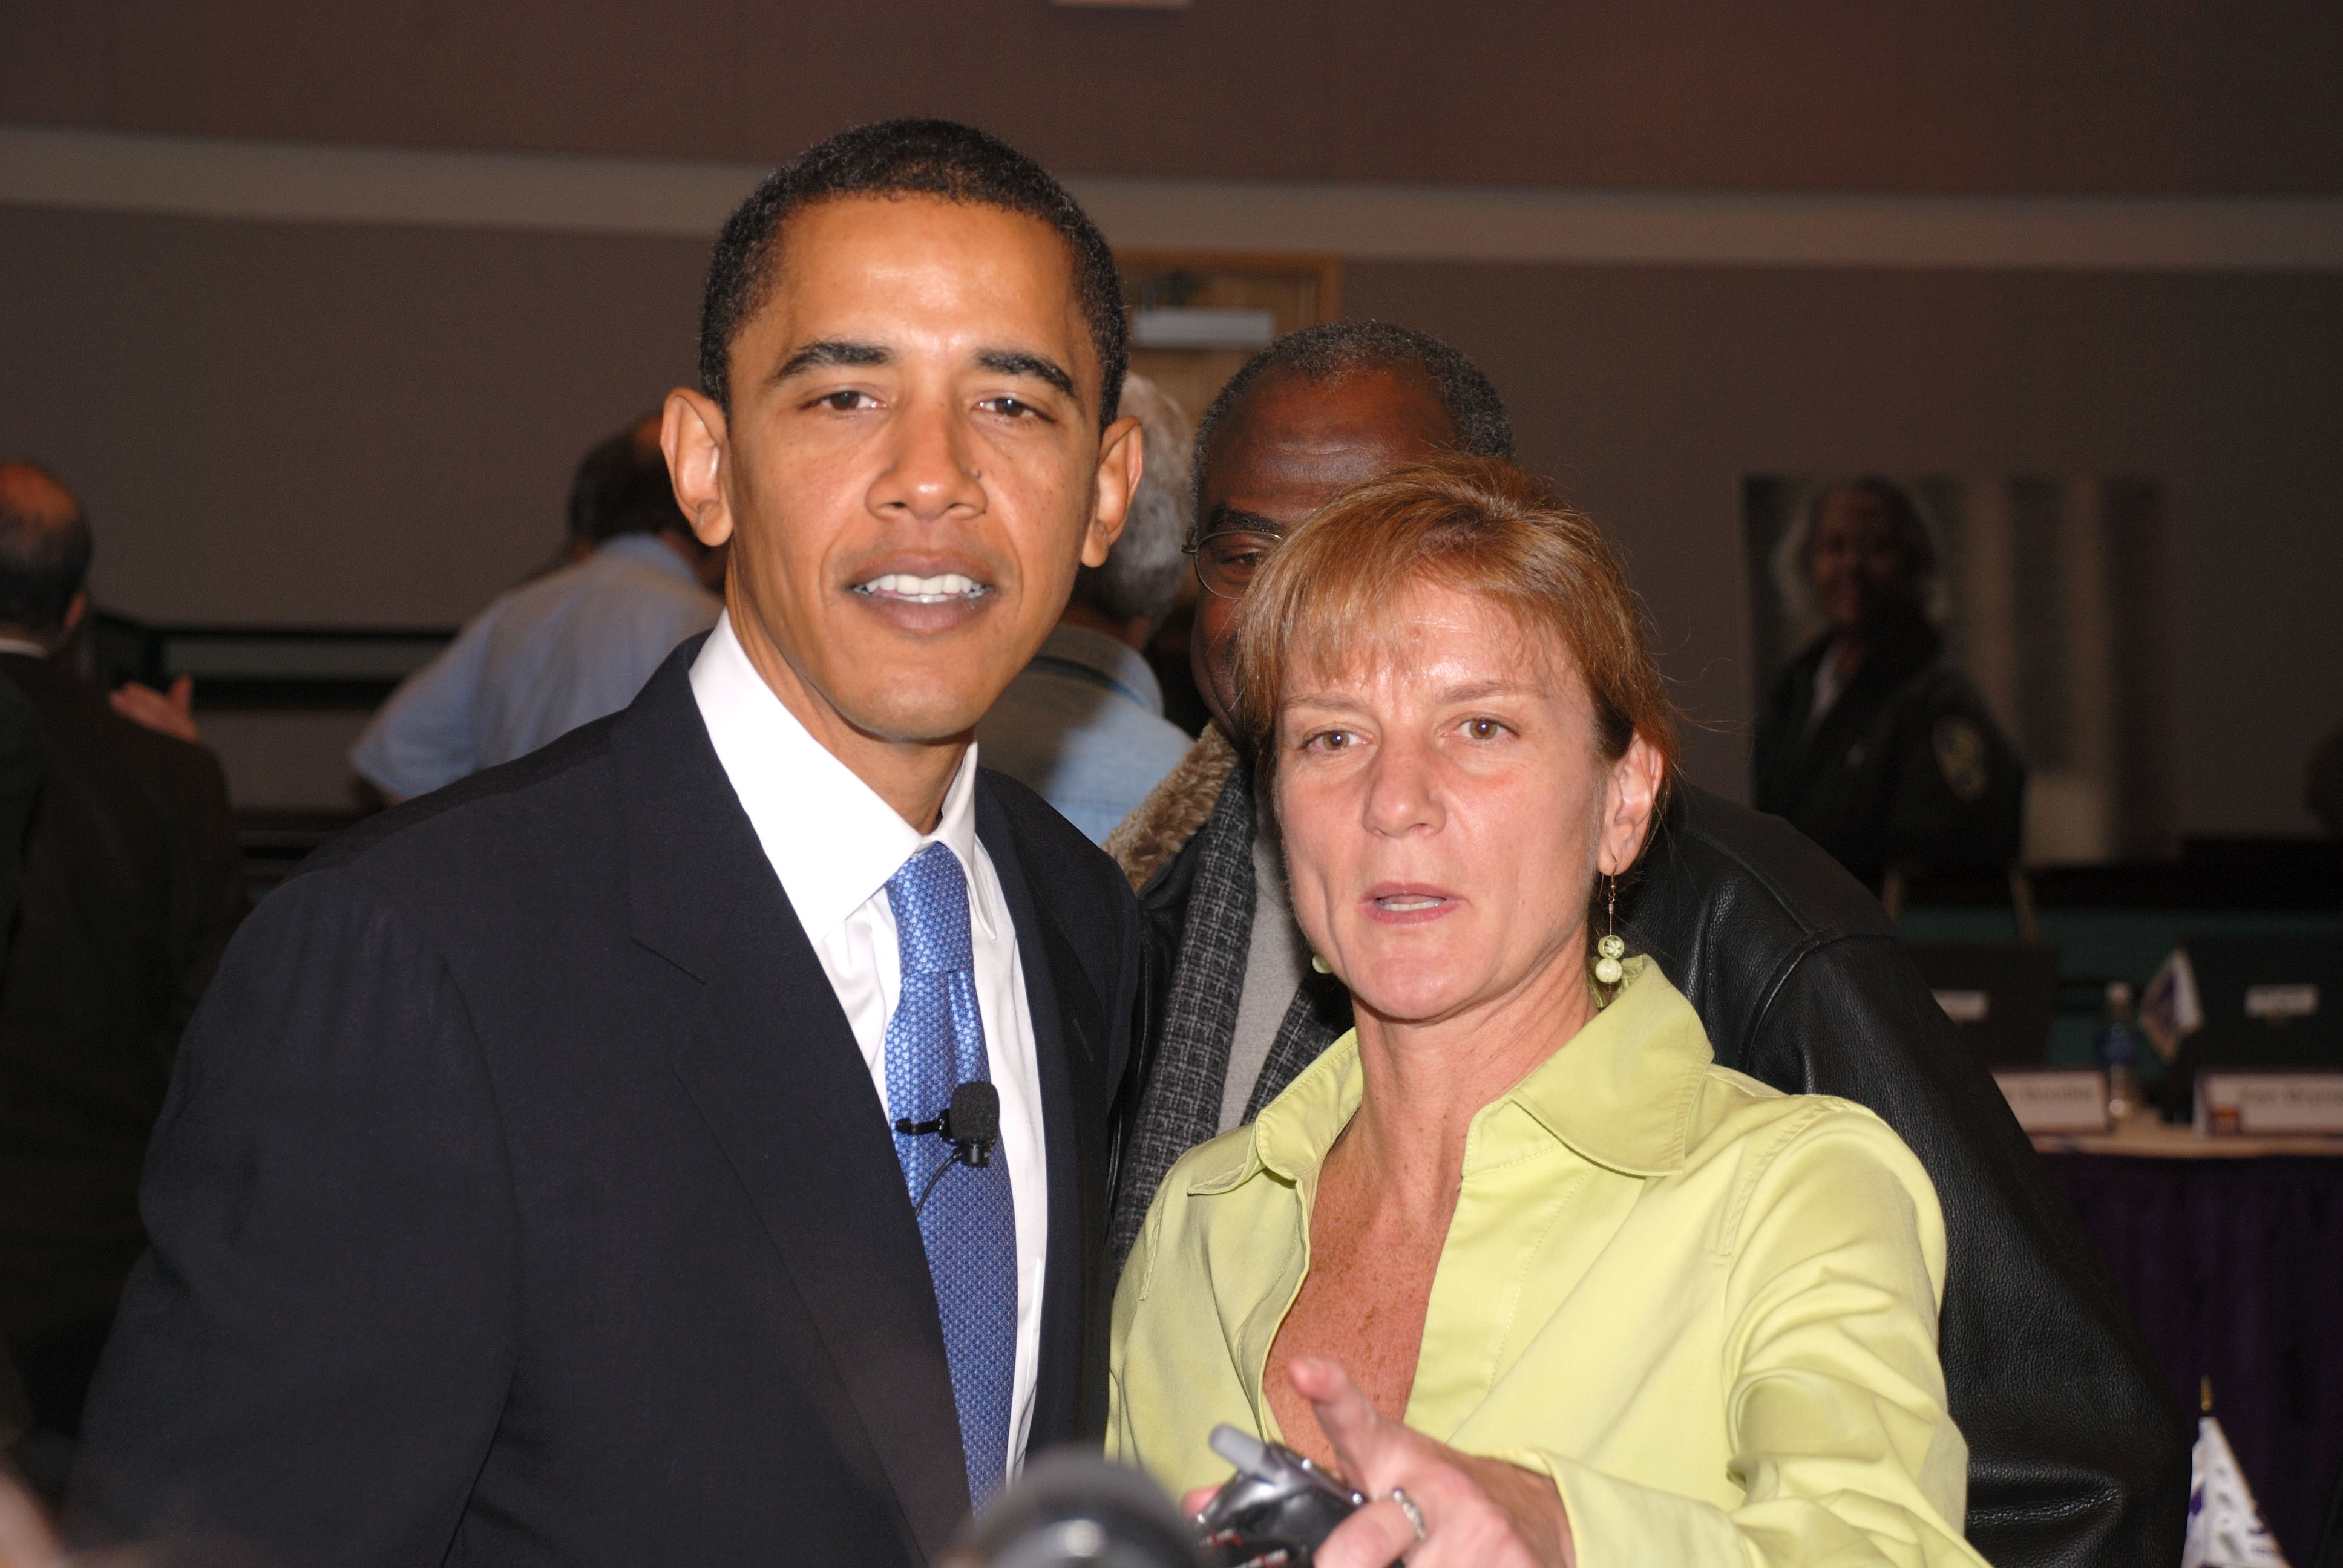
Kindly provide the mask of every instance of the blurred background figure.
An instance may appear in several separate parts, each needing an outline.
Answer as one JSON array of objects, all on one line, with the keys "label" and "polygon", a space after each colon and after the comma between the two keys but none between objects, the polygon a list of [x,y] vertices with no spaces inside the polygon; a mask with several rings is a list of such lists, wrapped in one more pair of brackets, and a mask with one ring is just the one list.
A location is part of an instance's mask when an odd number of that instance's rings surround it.
[{"label": "blurred background figure", "polygon": [[0,977],[0,1326],[25,1386],[30,1434],[16,1453],[36,1485],[54,1486],[79,1425],[81,1405],[126,1275],[145,1245],[136,1195],[148,1135],[161,1106],[178,1039],[246,904],[240,850],[221,769],[207,750],[131,721],[52,656],[83,618],[93,536],[77,501],[52,476],[30,463],[0,463],[0,678],[35,716],[42,763],[24,844],[19,901]]},{"label": "blurred background figure", "polygon": [[1183,757],[1192,739],[1165,718],[1162,690],[1143,652],[1156,627],[1176,602],[1188,568],[1182,548],[1190,528],[1191,421],[1180,406],[1145,377],[1133,373],[1125,379],[1121,411],[1141,420],[1146,467],[1122,534],[1101,568],[1081,568],[1066,610],[1041,651],[977,727],[981,760],[1032,788],[1091,839],[1100,843]]},{"label": "blurred background figure", "polygon": [[566,551],[570,562],[498,598],[442,653],[400,685],[355,745],[350,759],[354,770],[395,803],[535,750],[573,729],[623,709],[677,644],[712,628],[719,613],[726,551],[700,545],[677,505],[659,442],[659,415],[656,410],[593,448],[581,462],[572,487]]},{"label": "blurred background figure", "polygon": [[[13,934],[15,915],[21,891],[25,842],[41,781],[43,757],[37,709],[13,681],[0,679],[0,951]],[[31,1423],[28,1403],[11,1359],[0,1355],[0,1451],[15,1446]]]},{"label": "blurred background figure", "polygon": [[1923,508],[1910,490],[1891,479],[1868,476],[1817,486],[1775,559],[1776,578],[1787,603],[1809,605],[1825,628],[1780,673],[1757,719],[1753,768],[1755,806],[1785,818],[1875,889],[1888,869],[1942,869],[2006,866],[2019,856],[2026,769],[1971,681],[1944,657],[1944,638],[1931,617],[1938,593],[1936,549]]},{"label": "blurred background figure", "polygon": [[26,836],[38,792],[42,769],[42,749],[38,715],[28,698],[13,682],[0,681],[0,945],[4,945],[11,931],[21,887]]},{"label": "blurred background figure", "polygon": [[156,731],[193,743],[202,739],[193,714],[194,682],[192,677],[183,673],[173,680],[166,690],[159,690],[135,681],[126,682],[109,694],[109,703],[118,714]]}]

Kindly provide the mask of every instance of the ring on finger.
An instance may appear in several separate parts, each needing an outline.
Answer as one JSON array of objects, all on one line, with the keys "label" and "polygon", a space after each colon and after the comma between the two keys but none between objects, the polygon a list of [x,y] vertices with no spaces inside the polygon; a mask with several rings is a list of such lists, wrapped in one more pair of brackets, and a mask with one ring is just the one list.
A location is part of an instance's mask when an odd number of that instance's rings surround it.
[{"label": "ring on finger", "polygon": [[1404,1514],[1411,1525],[1419,1543],[1426,1539],[1427,1528],[1423,1515],[1418,1504],[1402,1489],[1395,1487],[1389,1490],[1385,1495],[1387,1500],[1394,1503]]}]

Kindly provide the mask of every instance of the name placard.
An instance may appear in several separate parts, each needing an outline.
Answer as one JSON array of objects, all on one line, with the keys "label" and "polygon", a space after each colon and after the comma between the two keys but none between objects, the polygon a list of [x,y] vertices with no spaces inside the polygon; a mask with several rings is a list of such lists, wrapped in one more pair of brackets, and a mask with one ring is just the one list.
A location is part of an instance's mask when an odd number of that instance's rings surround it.
[{"label": "name placard", "polygon": [[2090,1069],[1996,1070],[1994,1075],[2022,1129],[2029,1133],[2096,1133],[2109,1131],[2109,1092],[2104,1070]]},{"label": "name placard", "polygon": [[2247,1017],[2271,1022],[2282,1022],[2288,1020],[2316,1015],[2319,1007],[2319,988],[2315,983],[2251,985],[2247,988],[2244,998],[2244,1010]]},{"label": "name placard", "polygon": [[2343,1134],[2343,1072],[2330,1071],[2202,1071],[2197,1076],[2194,1129],[2202,1135]]}]

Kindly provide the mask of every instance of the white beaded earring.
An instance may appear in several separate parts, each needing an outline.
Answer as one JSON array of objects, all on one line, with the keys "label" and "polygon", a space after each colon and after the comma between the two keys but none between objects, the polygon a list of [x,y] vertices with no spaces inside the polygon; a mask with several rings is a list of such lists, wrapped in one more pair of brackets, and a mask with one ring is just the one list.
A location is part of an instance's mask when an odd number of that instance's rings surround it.
[{"label": "white beaded earring", "polygon": [[1594,968],[1594,978],[1603,985],[1618,985],[1624,975],[1623,959],[1626,945],[1615,933],[1616,878],[1606,877],[1606,932],[1599,940],[1597,947],[1599,957]]},{"label": "white beaded earring", "polygon": [[1320,975],[1331,975],[1331,968],[1323,958],[1313,952],[1311,959],[1311,964],[1313,970]]}]

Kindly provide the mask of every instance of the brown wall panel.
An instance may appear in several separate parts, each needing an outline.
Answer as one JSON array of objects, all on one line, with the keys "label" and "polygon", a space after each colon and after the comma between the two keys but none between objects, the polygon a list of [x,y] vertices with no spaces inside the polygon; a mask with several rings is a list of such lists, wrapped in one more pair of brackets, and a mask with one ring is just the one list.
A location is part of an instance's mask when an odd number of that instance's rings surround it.
[{"label": "brown wall panel", "polygon": [[1588,0],[1199,0],[1187,11],[1087,11],[1028,0],[871,0],[848,7],[709,0],[687,8],[563,0],[462,6],[437,0],[226,0],[202,6],[153,0],[0,0],[0,119],[225,136],[774,161],[850,123],[910,112],[976,120],[1068,173],[1715,188],[1996,192],[2333,193],[2343,188],[2343,7],[2325,0],[1819,0],[1788,7],[1669,0],[1624,6]]}]

